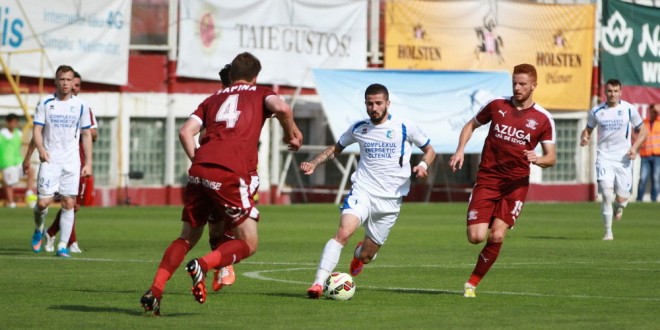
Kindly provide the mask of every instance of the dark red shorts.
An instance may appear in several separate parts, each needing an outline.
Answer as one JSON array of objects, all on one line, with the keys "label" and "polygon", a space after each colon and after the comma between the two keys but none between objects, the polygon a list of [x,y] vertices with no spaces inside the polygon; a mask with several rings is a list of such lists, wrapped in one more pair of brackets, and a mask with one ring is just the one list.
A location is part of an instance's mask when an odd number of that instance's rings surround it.
[{"label": "dark red shorts", "polygon": [[76,199],[76,203],[79,205],[89,205],[93,204],[94,180],[93,176],[87,176],[85,177],[81,177],[79,181],[79,193]]},{"label": "dark red shorts", "polygon": [[188,182],[185,189],[184,198],[184,208],[182,214],[182,221],[189,222],[194,228],[206,225],[210,217],[223,220],[230,227],[238,226],[249,217],[258,221],[260,215],[254,205],[253,196],[250,192],[251,177],[242,178],[237,174],[221,167],[214,167],[205,165],[195,164],[189,170]]},{"label": "dark red shorts", "polygon": [[467,225],[482,223],[489,223],[489,227],[495,218],[501,219],[511,227],[513,227],[522,210],[526,197],[528,189],[528,184],[522,184],[518,182],[501,184],[497,186],[491,185],[476,184],[473,189],[470,199],[467,216]]}]

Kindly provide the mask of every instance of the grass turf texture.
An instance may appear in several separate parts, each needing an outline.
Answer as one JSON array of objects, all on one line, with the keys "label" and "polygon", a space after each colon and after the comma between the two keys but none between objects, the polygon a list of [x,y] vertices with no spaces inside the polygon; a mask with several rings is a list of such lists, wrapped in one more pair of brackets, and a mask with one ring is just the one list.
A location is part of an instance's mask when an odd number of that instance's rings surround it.
[{"label": "grass turf texture", "polygon": [[[186,328],[193,329],[201,327],[285,329],[376,328],[487,328],[491,329],[568,328],[658,328],[660,304],[658,281],[660,274],[660,207],[656,204],[629,204],[622,221],[614,224],[615,241],[604,242],[599,203],[527,204],[517,225],[508,235],[498,260],[477,290],[477,299],[462,298],[462,288],[483,245],[473,246],[465,240],[465,204],[404,204],[401,215],[377,259],[355,278],[357,290],[352,301],[308,300],[305,292],[313,279],[320,252],[327,241],[335,232],[339,216],[335,205],[261,206],[260,249],[254,256],[235,266],[238,278],[235,284],[216,293],[210,291],[205,305],[197,304],[190,293],[190,280],[184,269],[185,261],[169,282],[162,303],[162,318],[144,316],[138,299],[149,286],[164,250],[180,231],[180,208],[119,207],[115,208],[82,208],[77,228],[82,254],[74,254],[71,259],[60,259],[49,253],[34,254],[29,247],[33,226],[31,210],[0,208],[0,324],[3,329],[26,328]],[[344,250],[337,270],[347,272],[354,247],[364,234],[361,227]],[[202,239],[185,260],[205,254],[209,249],[205,233]],[[47,221],[51,223],[57,208],[52,208]],[[210,290],[211,271],[206,282]]]}]

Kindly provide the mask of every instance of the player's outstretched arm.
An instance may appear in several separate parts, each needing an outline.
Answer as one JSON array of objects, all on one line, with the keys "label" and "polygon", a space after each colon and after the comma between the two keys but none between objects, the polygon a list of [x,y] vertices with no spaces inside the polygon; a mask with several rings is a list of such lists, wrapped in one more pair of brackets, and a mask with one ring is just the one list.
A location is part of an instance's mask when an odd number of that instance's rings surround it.
[{"label": "player's outstretched arm", "polygon": [[466,145],[472,136],[474,130],[480,126],[474,119],[470,119],[464,126],[459,136],[459,142],[455,153],[450,157],[449,165],[453,172],[461,169],[464,161],[464,149]]},{"label": "player's outstretched arm", "polygon": [[266,105],[267,109],[274,113],[284,131],[283,142],[287,144],[289,148],[289,150],[296,151],[302,146],[303,141],[303,137],[301,132],[293,120],[293,114],[290,106],[276,95],[266,97]]},{"label": "player's outstretched arm", "polygon": [[428,176],[428,167],[431,165],[435,158],[436,154],[432,146],[430,144],[420,148],[424,153],[423,157],[419,164],[412,169],[415,174],[417,178],[424,178]]},{"label": "player's outstretched arm", "polygon": [[302,162],[300,165],[300,170],[306,175],[311,175],[316,167],[326,162],[335,158],[335,156],[342,152],[344,149],[337,144],[328,147],[322,152],[309,162]]}]

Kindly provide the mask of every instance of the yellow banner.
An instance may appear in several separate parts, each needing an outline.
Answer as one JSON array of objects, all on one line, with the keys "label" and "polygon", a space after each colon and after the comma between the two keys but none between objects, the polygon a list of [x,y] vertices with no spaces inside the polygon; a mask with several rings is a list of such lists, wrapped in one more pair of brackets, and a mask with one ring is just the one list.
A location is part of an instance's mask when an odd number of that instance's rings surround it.
[{"label": "yellow banner", "polygon": [[522,63],[534,64],[537,68],[539,85],[534,94],[535,101],[545,108],[553,110],[587,110],[590,106],[590,99],[594,44],[594,23],[595,5],[550,5],[528,4],[516,2],[479,0],[438,2],[437,1],[388,1],[386,13],[385,68],[391,69],[512,71],[513,66]]}]

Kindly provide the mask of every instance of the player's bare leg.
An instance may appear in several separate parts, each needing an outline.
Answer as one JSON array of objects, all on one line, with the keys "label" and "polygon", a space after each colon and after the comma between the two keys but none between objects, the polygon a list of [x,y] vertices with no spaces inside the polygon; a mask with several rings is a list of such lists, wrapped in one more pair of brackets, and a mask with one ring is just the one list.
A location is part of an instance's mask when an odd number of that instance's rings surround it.
[{"label": "player's bare leg", "polygon": [[476,297],[475,293],[476,287],[489,270],[496,260],[499,254],[505,235],[509,228],[508,224],[501,220],[496,218],[493,222],[489,232],[487,223],[480,223],[468,226],[467,232],[468,240],[474,244],[478,244],[486,240],[486,244],[480,253],[473,271],[469,279],[464,286],[464,297]]},{"label": "player's bare leg", "polygon": [[359,242],[354,252],[354,257],[351,262],[349,269],[352,276],[356,276],[360,274],[365,264],[368,264],[376,258],[378,250],[380,249],[380,246],[369,237],[365,237],[363,241]]},{"label": "player's bare leg", "polygon": [[628,202],[628,198],[617,195],[615,200],[614,207],[614,219],[619,222],[622,218],[624,208],[627,206]]}]

